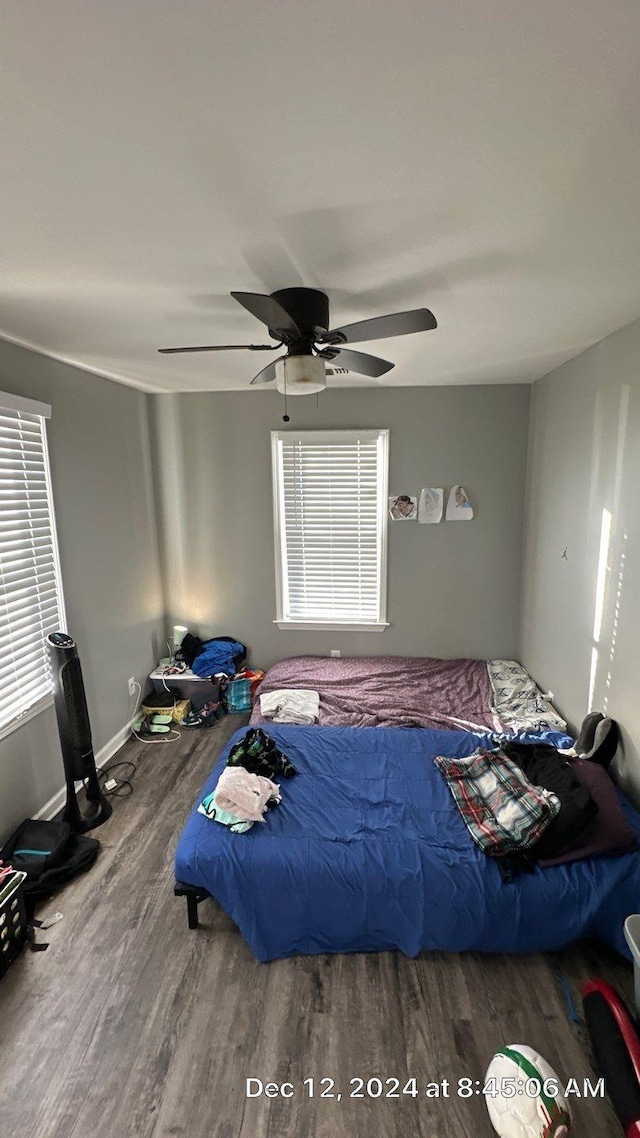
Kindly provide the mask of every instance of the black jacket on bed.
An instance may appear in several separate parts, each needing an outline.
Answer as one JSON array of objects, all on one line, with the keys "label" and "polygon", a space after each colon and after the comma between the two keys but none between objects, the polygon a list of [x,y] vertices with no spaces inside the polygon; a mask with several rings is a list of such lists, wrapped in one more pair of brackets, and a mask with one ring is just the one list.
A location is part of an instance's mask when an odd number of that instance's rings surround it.
[{"label": "black jacket on bed", "polygon": [[509,742],[500,745],[503,751],[523,772],[529,781],[554,793],[560,801],[561,808],[559,813],[548,826],[540,840],[530,850],[537,860],[555,858],[574,846],[593,822],[598,812],[598,807],[588,790],[576,777],[569,762],[548,744],[525,744]]}]

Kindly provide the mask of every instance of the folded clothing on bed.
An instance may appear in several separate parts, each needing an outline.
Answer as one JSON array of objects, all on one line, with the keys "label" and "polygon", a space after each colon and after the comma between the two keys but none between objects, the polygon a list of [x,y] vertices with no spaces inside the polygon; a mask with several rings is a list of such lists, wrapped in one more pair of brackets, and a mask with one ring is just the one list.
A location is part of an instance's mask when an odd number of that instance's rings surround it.
[{"label": "folded clothing on bed", "polygon": [[310,725],[318,721],[320,696],[318,692],[305,689],[279,689],[260,695],[260,712],[263,717],[279,723],[305,724]]},{"label": "folded clothing on bed", "polygon": [[536,844],[560,810],[560,801],[554,794],[529,782],[517,765],[509,760],[501,751],[478,750],[468,757],[456,758],[437,756],[434,762],[444,776],[461,815],[474,841],[490,856],[498,858],[527,850]]}]

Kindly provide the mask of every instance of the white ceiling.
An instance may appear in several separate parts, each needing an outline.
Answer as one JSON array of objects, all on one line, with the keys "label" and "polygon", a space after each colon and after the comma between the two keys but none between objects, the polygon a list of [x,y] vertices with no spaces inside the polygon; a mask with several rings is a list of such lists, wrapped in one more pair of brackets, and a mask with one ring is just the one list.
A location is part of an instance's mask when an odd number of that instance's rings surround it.
[{"label": "white ceiling", "polygon": [[221,342],[265,342],[265,329],[228,296],[231,289],[262,291],[302,284],[328,291],[335,325],[413,307],[431,307],[440,324],[434,332],[362,346],[396,361],[396,369],[379,381],[347,377],[332,382],[396,385],[531,381],[640,315],[640,146],[640,5],[632,0],[221,0],[5,0],[0,7],[0,335],[124,382],[157,391],[243,388],[269,358],[265,353],[162,357],[159,346]]}]

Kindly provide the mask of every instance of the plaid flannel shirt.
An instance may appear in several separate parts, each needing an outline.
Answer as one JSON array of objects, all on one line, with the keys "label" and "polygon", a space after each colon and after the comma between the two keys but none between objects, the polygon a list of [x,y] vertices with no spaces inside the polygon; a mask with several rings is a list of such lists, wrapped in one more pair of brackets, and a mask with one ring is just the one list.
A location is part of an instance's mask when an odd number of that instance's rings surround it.
[{"label": "plaid flannel shirt", "polygon": [[518,766],[498,749],[494,751],[478,750],[468,757],[454,758],[439,756],[433,760],[445,778],[463,819],[474,841],[490,856],[499,857],[526,850],[535,844],[560,810],[560,801],[553,793],[530,783]]}]

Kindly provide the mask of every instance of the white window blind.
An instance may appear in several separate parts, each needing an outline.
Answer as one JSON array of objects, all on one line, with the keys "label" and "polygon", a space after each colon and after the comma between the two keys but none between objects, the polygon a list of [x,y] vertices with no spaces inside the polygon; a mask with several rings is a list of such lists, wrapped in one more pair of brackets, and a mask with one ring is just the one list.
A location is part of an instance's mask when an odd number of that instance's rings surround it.
[{"label": "white window blind", "polygon": [[[5,733],[27,713],[38,708],[51,694],[51,683],[45,637],[50,632],[65,626],[50,482],[44,415],[36,412],[47,407],[0,394],[0,732]],[[31,405],[35,412],[24,409]]]},{"label": "white window blind", "polygon": [[386,619],[386,515],[388,431],[272,432],[276,542],[276,574],[279,625],[296,624],[383,629]]}]

